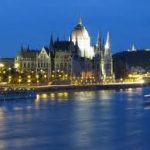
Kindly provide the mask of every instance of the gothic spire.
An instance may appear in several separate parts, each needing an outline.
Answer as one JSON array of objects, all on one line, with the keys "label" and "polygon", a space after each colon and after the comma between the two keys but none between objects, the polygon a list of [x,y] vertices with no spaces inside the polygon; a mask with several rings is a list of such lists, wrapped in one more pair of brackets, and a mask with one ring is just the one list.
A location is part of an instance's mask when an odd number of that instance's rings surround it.
[{"label": "gothic spire", "polygon": [[110,36],[109,32],[107,32],[107,36],[105,46],[105,50],[107,50],[111,49],[110,40]]},{"label": "gothic spire", "polygon": [[21,44],[21,51],[25,50],[24,49],[23,44]]},{"label": "gothic spire", "polygon": [[101,43],[102,45],[101,40],[100,32],[98,32],[97,41],[96,45],[97,47],[101,47]]},{"label": "gothic spire", "polygon": [[28,43],[27,51],[30,51],[30,47]]},{"label": "gothic spire", "polygon": [[59,36],[57,36],[57,42],[59,42]]},{"label": "gothic spire", "polygon": [[53,34],[51,34],[50,43],[49,48],[52,49],[53,47],[53,42],[54,44],[53,38]]},{"label": "gothic spire", "polygon": [[132,46],[132,50],[131,48],[132,51],[136,51],[135,45],[133,43]]}]

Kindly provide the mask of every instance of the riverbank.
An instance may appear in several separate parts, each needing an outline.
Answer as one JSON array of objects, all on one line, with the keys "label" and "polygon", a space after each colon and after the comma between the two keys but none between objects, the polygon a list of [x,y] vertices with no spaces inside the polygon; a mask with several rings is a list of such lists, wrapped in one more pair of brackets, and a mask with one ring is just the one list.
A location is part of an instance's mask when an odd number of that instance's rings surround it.
[{"label": "riverbank", "polygon": [[118,90],[122,89],[135,88],[139,88],[143,87],[148,86],[148,84],[138,83],[133,83],[135,84],[131,83],[126,84],[124,83],[114,83],[110,84],[106,84],[92,85],[60,85],[50,86],[52,85],[46,86],[37,86],[33,88],[39,93],[44,92],[58,92],[62,91],[60,92],[71,91],[87,91],[102,90]]},{"label": "riverbank", "polygon": [[108,84],[103,84],[87,85],[43,85],[39,86],[35,85],[37,86],[21,85],[11,85],[2,87],[4,90],[4,88],[6,89],[13,90],[28,89],[26,90],[34,89],[37,93],[48,92],[58,92],[62,91],[60,92],[71,91],[86,91],[103,90],[116,90],[132,88],[139,88],[147,86],[149,86],[150,84],[146,83],[108,83],[110,84],[106,83]]}]

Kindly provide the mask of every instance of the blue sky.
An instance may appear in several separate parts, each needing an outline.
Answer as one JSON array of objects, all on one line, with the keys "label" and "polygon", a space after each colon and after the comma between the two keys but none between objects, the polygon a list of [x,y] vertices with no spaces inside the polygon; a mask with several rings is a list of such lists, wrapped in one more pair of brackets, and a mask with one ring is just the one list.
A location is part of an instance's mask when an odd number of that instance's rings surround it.
[{"label": "blue sky", "polygon": [[7,57],[15,56],[19,50],[22,44],[26,46],[30,45],[31,48],[40,48],[45,45],[48,45],[51,33],[52,33],[56,36],[59,35],[61,39],[65,38],[67,39],[72,29],[75,25],[77,21],[78,16],[82,16],[84,24],[88,30],[94,44],[97,34],[99,30],[105,39],[106,31],[110,31],[111,37],[112,47],[113,53],[124,50],[131,47],[132,43],[135,43],[135,46],[139,48],[150,48],[150,15],[149,11],[150,1],[148,0],[0,0],[0,57]]}]

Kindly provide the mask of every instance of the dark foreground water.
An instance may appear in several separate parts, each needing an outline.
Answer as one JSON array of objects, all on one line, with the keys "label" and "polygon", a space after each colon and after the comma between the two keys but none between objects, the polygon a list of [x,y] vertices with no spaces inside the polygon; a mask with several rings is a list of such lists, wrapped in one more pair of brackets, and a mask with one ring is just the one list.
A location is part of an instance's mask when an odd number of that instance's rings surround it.
[{"label": "dark foreground water", "polygon": [[137,89],[132,89],[116,91],[102,91],[86,92],[56,93],[40,94],[36,100],[16,100],[4,102],[0,102],[0,150],[150,150],[150,110],[148,106],[144,106],[143,103],[146,99],[143,95],[150,94],[150,88],[143,89],[139,88]]}]

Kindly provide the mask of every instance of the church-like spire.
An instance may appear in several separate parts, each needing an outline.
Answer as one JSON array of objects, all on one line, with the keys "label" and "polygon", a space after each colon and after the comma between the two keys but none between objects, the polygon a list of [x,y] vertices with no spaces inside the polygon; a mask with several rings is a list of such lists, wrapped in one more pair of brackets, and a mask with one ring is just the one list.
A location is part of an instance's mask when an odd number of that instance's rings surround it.
[{"label": "church-like spire", "polygon": [[111,49],[110,40],[110,35],[108,31],[107,36],[105,46],[105,50],[107,50]]}]

